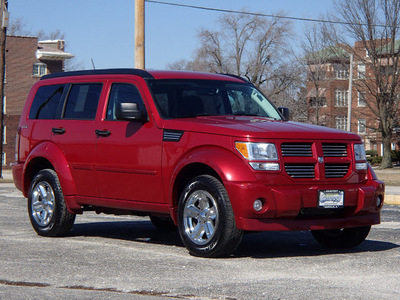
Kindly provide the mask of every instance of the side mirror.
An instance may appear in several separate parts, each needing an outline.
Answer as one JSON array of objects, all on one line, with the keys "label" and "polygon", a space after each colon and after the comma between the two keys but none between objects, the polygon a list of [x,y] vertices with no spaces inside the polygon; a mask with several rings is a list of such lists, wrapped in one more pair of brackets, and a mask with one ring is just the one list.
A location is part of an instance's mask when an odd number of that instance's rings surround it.
[{"label": "side mirror", "polygon": [[143,123],[147,121],[147,114],[142,111],[139,110],[138,105],[137,103],[119,103],[116,108],[116,117],[118,120],[135,121],[143,122]]},{"label": "side mirror", "polygon": [[289,120],[290,114],[289,108],[285,107],[278,107],[278,110],[283,117],[287,120]]}]

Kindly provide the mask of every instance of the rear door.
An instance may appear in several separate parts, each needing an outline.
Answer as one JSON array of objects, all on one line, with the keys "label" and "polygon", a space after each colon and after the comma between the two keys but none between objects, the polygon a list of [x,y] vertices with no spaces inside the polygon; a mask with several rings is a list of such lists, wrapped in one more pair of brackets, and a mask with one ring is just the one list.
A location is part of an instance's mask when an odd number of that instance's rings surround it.
[{"label": "rear door", "polygon": [[62,108],[61,119],[54,120],[51,129],[51,140],[56,143],[63,152],[70,166],[73,178],[79,195],[97,197],[95,169],[95,159],[96,145],[95,122],[97,110],[103,84],[98,82],[85,82],[69,84],[66,93],[66,102]]},{"label": "rear door", "polygon": [[137,82],[132,80],[122,81],[109,82],[109,93],[107,106],[105,114],[96,128],[97,132],[97,147],[96,166],[98,182],[99,196],[103,198],[145,202],[160,203],[164,202],[162,190],[161,173],[162,131],[156,127],[151,117],[145,123],[134,121],[122,121],[116,119],[116,108],[119,103],[137,103],[140,109],[146,111],[142,90]]}]

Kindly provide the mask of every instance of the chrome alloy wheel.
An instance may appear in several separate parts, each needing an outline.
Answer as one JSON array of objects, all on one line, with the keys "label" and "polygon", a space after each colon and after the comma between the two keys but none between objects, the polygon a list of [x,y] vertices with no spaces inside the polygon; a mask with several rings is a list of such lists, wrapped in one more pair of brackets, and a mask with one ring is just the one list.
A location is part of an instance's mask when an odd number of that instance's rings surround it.
[{"label": "chrome alloy wheel", "polygon": [[54,214],[55,202],[55,198],[53,190],[49,183],[44,181],[40,181],[34,188],[32,195],[32,202],[31,206],[32,210],[32,215],[36,223],[41,226],[46,226],[50,223],[52,219]]},{"label": "chrome alloy wheel", "polygon": [[192,242],[198,245],[204,245],[211,241],[215,234],[219,223],[218,208],[215,200],[209,192],[202,190],[195,190],[188,198],[185,205],[183,213],[183,217],[184,229],[186,234]]}]

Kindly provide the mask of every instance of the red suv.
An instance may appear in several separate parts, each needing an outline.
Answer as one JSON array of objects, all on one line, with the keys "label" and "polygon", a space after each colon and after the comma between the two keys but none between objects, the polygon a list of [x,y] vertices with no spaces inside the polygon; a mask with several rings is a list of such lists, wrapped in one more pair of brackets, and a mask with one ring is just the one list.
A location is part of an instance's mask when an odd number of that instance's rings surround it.
[{"label": "red suv", "polygon": [[336,247],[353,247],[364,241],[372,224],[379,224],[384,195],[384,183],[379,181],[367,163],[363,144],[359,136],[348,132],[287,121],[288,109],[277,108],[250,83],[236,76],[188,72],[158,71],[146,71],[133,69],[113,69],[108,70],[81,71],[47,75],[34,85],[29,94],[20,121],[17,139],[17,160],[13,165],[13,174],[16,187],[21,190],[28,199],[29,216],[34,229],[41,236],[63,236],[72,228],[76,215],[88,210],[104,213],[149,215],[155,227],[177,226],[183,241],[191,254],[206,257],[227,256],[237,248],[245,231],[294,230],[310,230],[318,242],[325,246]]}]

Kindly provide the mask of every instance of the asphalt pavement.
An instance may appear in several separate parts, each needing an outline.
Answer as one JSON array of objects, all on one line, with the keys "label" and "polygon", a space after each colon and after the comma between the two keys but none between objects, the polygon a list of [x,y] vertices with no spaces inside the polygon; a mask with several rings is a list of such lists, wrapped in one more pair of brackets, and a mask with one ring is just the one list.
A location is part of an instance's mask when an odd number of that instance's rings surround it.
[{"label": "asphalt pavement", "polygon": [[[63,238],[46,238],[38,236],[31,227],[26,209],[26,200],[14,187],[12,183],[0,183],[0,299],[150,299],[204,299],[209,300],[222,299],[226,300],[241,299],[298,299],[302,300],[325,299],[360,299],[364,300],[387,299],[400,299],[400,288],[398,281],[400,274],[400,206],[385,205],[382,214],[382,223],[373,227],[366,241],[356,248],[344,251],[323,248],[314,240],[310,232],[263,232],[246,234],[240,246],[233,256],[225,259],[205,259],[190,256],[181,241],[177,232],[163,232],[155,229],[147,217],[105,215],[88,212],[78,216],[70,234]],[[392,193],[400,194],[400,188],[394,188]]]}]

